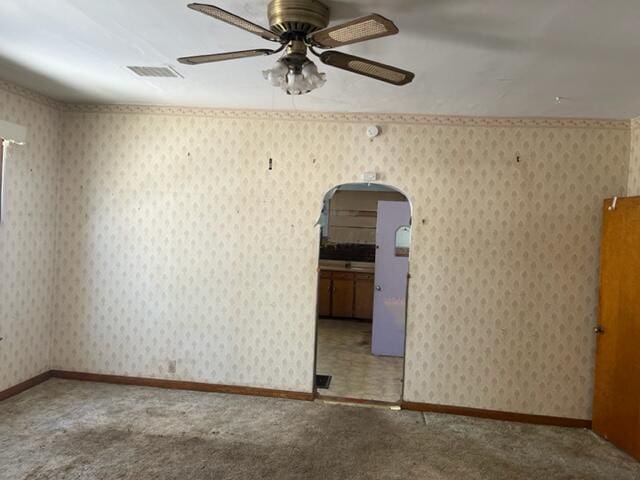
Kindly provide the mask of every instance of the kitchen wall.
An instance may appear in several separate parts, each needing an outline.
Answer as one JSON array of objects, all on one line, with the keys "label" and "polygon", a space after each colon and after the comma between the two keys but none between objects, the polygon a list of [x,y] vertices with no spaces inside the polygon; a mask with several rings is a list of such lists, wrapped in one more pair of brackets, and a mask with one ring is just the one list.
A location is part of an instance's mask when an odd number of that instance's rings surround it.
[{"label": "kitchen wall", "polygon": [[[364,171],[378,171],[382,182],[407,193],[414,207],[413,244],[411,250],[405,400],[589,419],[591,410],[601,202],[607,196],[626,193],[629,157],[629,122],[604,121],[499,119],[225,111],[174,108],[76,106],[65,113],[59,212],[57,316],[52,351],[53,368],[309,391],[312,387],[317,263],[319,236],[316,224],[325,193],[338,184],[357,182]],[[366,124],[382,124],[384,134],[372,142],[365,135]],[[168,373],[169,361],[177,360],[177,373]]]},{"label": "kitchen wall", "polygon": [[56,201],[61,119],[60,106],[45,98],[8,83],[0,82],[0,120],[28,127],[27,143],[23,146],[9,145],[6,152],[4,207],[4,215],[0,230],[0,338],[0,392],[49,369],[53,311],[55,245],[56,233]]},{"label": "kitchen wall", "polygon": [[328,203],[329,212],[328,219],[328,241],[335,243],[360,244],[374,245],[376,241],[377,209],[379,201],[407,201],[403,194],[397,192],[367,191],[337,190]]},{"label": "kitchen wall", "polygon": [[629,174],[628,195],[633,196],[640,196],[640,117],[631,121],[631,149]]}]

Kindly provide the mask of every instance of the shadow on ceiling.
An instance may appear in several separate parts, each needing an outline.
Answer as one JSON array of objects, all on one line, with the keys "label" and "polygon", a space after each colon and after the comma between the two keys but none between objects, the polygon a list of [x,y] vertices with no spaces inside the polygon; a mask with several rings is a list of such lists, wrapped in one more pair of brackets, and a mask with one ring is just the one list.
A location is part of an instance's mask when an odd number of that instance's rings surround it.
[{"label": "shadow on ceiling", "polygon": [[64,101],[74,97],[78,93],[67,85],[45,74],[26,67],[11,59],[3,55],[0,55],[0,79],[10,82],[46,96],[55,100]]}]

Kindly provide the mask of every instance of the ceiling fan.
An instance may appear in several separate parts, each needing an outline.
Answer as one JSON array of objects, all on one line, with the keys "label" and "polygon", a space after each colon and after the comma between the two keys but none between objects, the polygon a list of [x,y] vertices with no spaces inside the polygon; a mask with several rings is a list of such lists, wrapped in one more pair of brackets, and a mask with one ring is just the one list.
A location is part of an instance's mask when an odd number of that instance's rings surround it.
[{"label": "ceiling fan", "polygon": [[299,95],[307,93],[325,84],[326,77],[307,56],[308,52],[314,53],[324,64],[399,86],[410,83],[414,77],[414,73],[391,66],[332,50],[319,53],[314,49],[330,49],[396,34],[400,32],[393,22],[377,14],[373,14],[328,28],[331,10],[318,0],[272,0],[268,7],[269,30],[213,5],[196,3],[188,4],[189,8],[237,27],[280,45],[278,49],[259,49],[184,57],[177,59],[181,64],[194,65],[251,57],[277,54],[284,51],[283,55],[272,69],[263,72],[264,76],[273,86],[280,87],[289,95]]}]

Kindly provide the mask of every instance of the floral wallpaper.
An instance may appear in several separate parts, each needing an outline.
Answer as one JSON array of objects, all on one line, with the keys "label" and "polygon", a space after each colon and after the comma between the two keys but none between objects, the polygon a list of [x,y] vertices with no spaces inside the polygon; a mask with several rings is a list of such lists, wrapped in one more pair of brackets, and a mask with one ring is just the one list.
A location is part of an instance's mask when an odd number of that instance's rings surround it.
[{"label": "floral wallpaper", "polygon": [[[10,148],[7,181],[7,215],[0,231],[0,391],[51,368],[307,391],[312,389],[318,249],[318,220],[324,194],[335,185],[360,181],[362,172],[376,170],[383,183],[405,191],[413,206],[413,239],[410,261],[405,400],[590,419],[592,393],[601,203],[604,198],[632,191],[638,183],[638,129],[623,121],[524,119],[212,110],[154,107],[61,105],[3,82],[0,86],[0,118],[29,127],[28,145]],[[382,125],[382,135],[372,141],[364,135],[367,124]]]},{"label": "floral wallpaper", "polygon": [[631,121],[631,149],[629,174],[628,195],[633,196],[640,196],[640,118],[638,118]]},{"label": "floral wallpaper", "polygon": [[28,127],[28,137],[25,146],[9,145],[6,150],[4,216],[0,229],[0,338],[0,392],[49,369],[52,332],[56,227],[56,195],[58,182],[61,115],[60,107],[50,100],[14,86],[0,82],[0,119]]},{"label": "floral wallpaper", "polygon": [[[364,171],[378,171],[382,182],[404,191],[412,201],[414,228],[411,255],[405,400],[589,419],[591,408],[601,203],[605,197],[626,193],[629,155],[629,123],[612,121],[544,120],[247,112],[168,108],[71,106],[65,112],[59,211],[57,312],[52,351],[53,368],[309,391],[312,387],[318,245],[317,221],[325,192],[338,184],[358,181]],[[383,135],[371,142],[364,133],[370,122],[382,124]],[[176,361],[176,374],[168,370],[171,361]]]}]

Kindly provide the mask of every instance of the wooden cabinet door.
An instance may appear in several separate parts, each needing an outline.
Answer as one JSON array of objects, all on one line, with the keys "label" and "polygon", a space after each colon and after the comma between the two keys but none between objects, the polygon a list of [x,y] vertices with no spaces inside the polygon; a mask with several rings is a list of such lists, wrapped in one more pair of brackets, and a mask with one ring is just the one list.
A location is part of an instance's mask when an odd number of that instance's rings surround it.
[{"label": "wooden cabinet door", "polygon": [[354,315],[354,317],[358,319],[371,320],[373,316],[374,286],[373,274],[356,274],[355,283]]},{"label": "wooden cabinet door", "polygon": [[640,460],[640,197],[618,199],[614,208],[612,200],[607,200],[604,207],[603,234],[601,251],[599,324],[595,330],[597,338],[596,373],[593,418],[593,430]]},{"label": "wooden cabinet door", "polygon": [[319,281],[318,302],[318,315],[321,317],[331,317],[331,296],[332,287],[331,272],[321,272]]},{"label": "wooden cabinet door", "polygon": [[354,293],[354,276],[352,273],[334,272],[333,277],[332,308],[332,316],[340,318],[353,318]]}]

